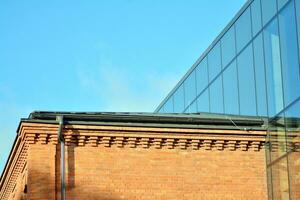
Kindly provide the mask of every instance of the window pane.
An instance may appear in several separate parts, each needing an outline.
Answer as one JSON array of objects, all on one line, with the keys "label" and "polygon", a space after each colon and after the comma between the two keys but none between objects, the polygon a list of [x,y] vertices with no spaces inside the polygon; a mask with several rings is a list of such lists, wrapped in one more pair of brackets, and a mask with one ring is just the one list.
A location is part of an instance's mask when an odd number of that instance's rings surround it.
[{"label": "window pane", "polygon": [[300,168],[300,144],[299,146],[300,138],[300,105],[300,101],[298,101],[290,107],[286,113],[285,112],[286,122],[285,120],[286,126],[287,141],[288,157],[289,176],[290,186],[290,194],[291,199],[299,199],[300,195],[300,181],[299,177],[300,173],[299,166]]},{"label": "window pane", "polygon": [[272,169],[272,181],[273,195],[274,199],[289,199],[288,178],[287,159],[286,152],[287,154],[286,136],[284,124],[285,120],[283,116],[282,115],[275,118],[274,118],[270,121],[269,122],[268,132],[269,136],[271,158],[269,165]]},{"label": "window pane", "polygon": [[174,112],[173,109],[173,96],[171,96],[166,102],[164,106],[164,112],[166,113],[170,113]]},{"label": "window pane", "polygon": [[267,90],[268,108],[269,116],[273,116],[277,113],[282,110],[283,106],[282,86],[281,71],[280,49],[279,46],[278,23],[276,17],[266,28],[264,31],[264,51],[265,55],[266,73]]},{"label": "window pane", "polygon": [[222,82],[222,76],[220,76],[213,82],[209,89],[210,91],[210,108],[210,112],[215,113],[224,113],[223,104],[223,99]]},{"label": "window pane", "polygon": [[258,33],[261,28],[262,28],[261,15],[261,7],[260,0],[254,0],[251,5],[251,10],[252,22],[252,26],[253,36]]},{"label": "window pane", "polygon": [[205,57],[197,67],[196,70],[196,75],[197,89],[196,87],[197,91],[197,95],[199,95],[208,84],[208,73],[207,64],[207,60]]},{"label": "window pane", "polygon": [[250,9],[248,8],[239,18],[236,23],[236,36],[237,48],[237,52],[239,52],[251,39],[251,26],[250,13]]},{"label": "window pane", "polygon": [[278,2],[278,10],[279,10],[290,0],[277,0]]},{"label": "window pane", "polygon": [[300,83],[299,68],[298,57],[297,36],[296,29],[295,14],[294,9],[293,2],[290,2],[279,15],[279,22],[280,40],[281,48],[282,70],[283,79],[284,93],[284,102],[286,106],[288,105],[298,97],[300,96]]},{"label": "window pane", "polygon": [[263,41],[262,34],[259,34],[255,39],[253,42],[254,54],[255,78],[256,76],[256,87],[257,107],[257,114],[260,116],[267,116],[267,102],[266,91],[265,70],[263,52]]},{"label": "window pane", "polygon": [[236,60],[229,65],[229,66],[223,73],[224,96],[224,107],[225,105],[224,112],[227,114],[239,114],[238,92],[237,78],[237,75]]},{"label": "window pane", "polygon": [[197,102],[197,111],[200,112],[209,112],[209,98],[208,89],[207,89],[201,94],[202,95],[198,97]]},{"label": "window pane", "polygon": [[220,52],[221,54],[220,47],[220,42],[218,42],[209,53],[208,56],[208,65],[209,77],[209,81],[213,80],[216,76],[221,70],[221,57]]},{"label": "window pane", "polygon": [[184,89],[182,84],[176,91],[174,94],[174,112],[177,113],[182,113],[184,110],[184,105],[185,107],[184,100]]},{"label": "window pane", "polygon": [[275,14],[277,10],[276,7],[276,0],[261,0],[262,9],[262,13],[263,25],[265,25]]},{"label": "window pane", "polygon": [[232,60],[236,53],[235,48],[235,35],[234,24],[226,33],[222,38],[221,40],[222,56],[222,64],[224,68],[231,60]]},{"label": "window pane", "polygon": [[185,105],[187,106],[191,104],[192,102],[196,97],[196,82],[195,71],[193,71],[187,78],[184,83],[185,99]]},{"label": "window pane", "polygon": [[158,111],[158,113],[164,113],[164,104]]},{"label": "window pane", "polygon": [[185,113],[196,113],[197,111],[197,102],[195,101],[189,106],[188,107],[185,111]]},{"label": "window pane", "polygon": [[252,44],[251,44],[247,46],[247,48],[238,56],[237,60],[238,68],[239,91],[240,103],[240,114],[243,115],[256,115],[256,100],[254,72],[253,61]]},{"label": "window pane", "polygon": [[[296,17],[297,25],[298,41],[298,47],[300,50],[300,1],[295,1],[296,11]],[[299,55],[300,57],[300,54]]]}]

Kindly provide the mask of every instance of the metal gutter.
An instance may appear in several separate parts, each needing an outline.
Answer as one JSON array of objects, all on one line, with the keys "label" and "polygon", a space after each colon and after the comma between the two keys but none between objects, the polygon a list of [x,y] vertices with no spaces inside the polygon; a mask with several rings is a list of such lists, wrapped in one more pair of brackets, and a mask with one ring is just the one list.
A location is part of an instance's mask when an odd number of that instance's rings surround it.
[{"label": "metal gutter", "polygon": [[64,120],[64,116],[62,115],[60,116],[56,116],[56,120],[59,122],[58,135],[58,139],[60,143],[60,150],[61,154],[60,159],[60,170],[61,192],[61,200],[65,200],[65,147],[63,133]]},{"label": "metal gutter", "polygon": [[96,112],[53,112],[35,111],[30,114],[29,118],[25,119],[22,119],[22,121],[35,121],[37,120],[56,121],[56,116],[63,115],[66,123],[74,122],[78,123],[78,122],[86,124],[111,123],[125,123],[142,124],[154,124],[165,125],[167,124],[179,126],[188,125],[214,125],[216,130],[220,126],[226,125],[234,126],[233,124],[240,126],[253,126],[260,127],[264,125],[266,119],[262,117],[242,116],[233,115],[215,114],[204,113],[192,114],[169,114],[147,113],[124,113],[102,112],[94,113]]},{"label": "metal gutter", "polygon": [[57,124],[57,116],[64,115],[64,125],[92,125],[111,126],[109,125],[122,126],[148,127],[193,128],[211,129],[242,130],[266,130],[266,118],[260,117],[254,117],[217,114],[202,113],[194,114],[181,114],[147,113],[130,113],[96,112],[54,112],[36,111],[31,113],[29,117],[25,119],[21,119],[21,122],[40,123]]}]

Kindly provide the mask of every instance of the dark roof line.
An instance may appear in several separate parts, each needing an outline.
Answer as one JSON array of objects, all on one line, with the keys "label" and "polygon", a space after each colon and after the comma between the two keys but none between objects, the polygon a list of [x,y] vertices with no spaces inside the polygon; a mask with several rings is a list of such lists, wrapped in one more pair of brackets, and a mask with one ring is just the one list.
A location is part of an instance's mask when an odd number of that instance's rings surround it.
[{"label": "dark roof line", "polygon": [[158,113],[136,112],[57,112],[37,111],[33,111],[27,119],[23,119],[23,121],[55,121],[57,116],[64,116],[64,120],[68,123],[69,122],[85,122],[91,124],[100,123],[98,122],[106,123],[110,122],[117,123],[131,123],[146,124],[175,125],[179,126],[186,125],[212,125],[217,126],[214,128],[218,128],[218,126],[230,126],[234,128],[246,126],[255,128],[260,128],[264,127],[266,120],[262,117],[241,116],[233,115],[216,114],[208,113],[192,113],[188,114],[176,113]]}]

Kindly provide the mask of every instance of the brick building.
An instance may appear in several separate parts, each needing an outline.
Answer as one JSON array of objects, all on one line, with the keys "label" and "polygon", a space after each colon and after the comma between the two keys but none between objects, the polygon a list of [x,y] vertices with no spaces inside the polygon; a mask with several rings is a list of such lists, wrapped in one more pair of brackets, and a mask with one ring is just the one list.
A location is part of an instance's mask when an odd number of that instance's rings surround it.
[{"label": "brick building", "polygon": [[[66,199],[104,199],[108,200],[175,199],[267,199],[267,179],[265,153],[266,128],[264,119],[256,117],[245,117],[229,115],[197,114],[108,113],[78,113],[34,112],[27,118],[21,120],[17,132],[17,136],[4,170],[1,176],[0,189],[0,199],[61,199],[61,190],[65,195]],[[63,158],[59,138],[63,139],[64,149]],[[59,125],[57,116],[63,116],[63,124]],[[58,137],[58,133],[62,133],[63,137]]]}]

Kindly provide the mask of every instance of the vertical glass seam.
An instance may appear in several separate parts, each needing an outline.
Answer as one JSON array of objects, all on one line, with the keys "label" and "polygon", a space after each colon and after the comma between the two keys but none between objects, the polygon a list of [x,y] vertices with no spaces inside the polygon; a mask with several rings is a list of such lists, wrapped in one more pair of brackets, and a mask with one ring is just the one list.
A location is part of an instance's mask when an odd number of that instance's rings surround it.
[{"label": "vertical glass seam", "polygon": [[[276,17],[278,22],[277,25],[277,29],[279,37],[279,44],[280,52],[279,50],[280,61],[281,67],[280,65],[281,77],[281,83],[282,93],[283,109],[284,109],[286,105],[285,104],[285,95],[283,77],[283,71],[282,52],[281,40],[282,40],[280,32],[280,22],[279,15],[282,11],[283,9],[280,10],[280,12],[278,11],[277,12]],[[288,178],[288,184],[289,198],[290,200],[290,187],[289,180]],[[285,149],[286,147],[286,129],[284,129],[285,133],[284,135],[285,137]],[[284,125],[285,123],[285,116],[283,112]],[[277,10],[278,10],[278,5],[278,1],[276,1]],[[286,3],[285,6],[282,7],[285,8],[287,4]],[[288,169],[287,172],[288,174]]]},{"label": "vertical glass seam", "polygon": [[223,63],[222,58],[223,60],[222,55],[222,43],[220,39],[220,52],[221,66],[221,78],[220,76],[221,80],[222,87],[222,91],[221,94],[222,92],[221,96],[222,94],[223,109],[223,113],[225,113],[225,109],[224,96],[224,92],[223,77]]},{"label": "vertical glass seam", "polygon": [[[268,199],[273,200],[273,180],[272,167],[270,166],[268,166],[268,161],[270,158],[271,155],[270,150],[271,142],[269,136],[270,138],[269,127],[269,118],[267,121],[267,134],[266,138],[268,143],[265,145],[266,161],[266,169],[267,187],[268,192],[267,190]],[[262,8],[262,3],[263,2],[259,1],[260,5],[260,9],[262,14],[261,17],[262,27],[261,32],[262,36],[263,54],[263,59],[265,72],[264,77],[265,75],[265,84],[266,96],[267,116],[269,116],[269,108],[268,95],[267,80],[265,54],[264,30],[267,25],[266,23],[264,26],[262,18],[263,17]],[[271,193],[271,197],[269,196]],[[259,32],[258,33],[259,35]],[[269,159],[268,158],[269,156]]]},{"label": "vertical glass seam", "polygon": [[239,84],[239,78],[238,74],[237,59],[237,55],[238,57],[237,53],[236,38],[236,29],[234,25],[234,31],[235,35],[234,33],[235,47],[235,51],[236,55],[233,60],[235,59],[236,61],[235,65],[236,69],[237,83],[238,100],[238,113],[240,116],[240,94],[239,89],[240,91]]},{"label": "vertical glass seam", "polygon": [[[300,47],[299,38],[298,38],[300,30],[299,31],[300,27],[298,27],[298,23],[297,14],[298,12],[296,8],[296,4],[295,0],[293,0],[294,9],[295,15],[296,30],[297,38],[296,36],[297,40],[297,45],[298,55],[298,59],[299,67],[298,65],[299,71],[299,77],[300,75],[300,53],[299,55],[300,49],[299,49]],[[300,12],[300,10],[298,11]],[[300,17],[300,13],[299,14]]]},{"label": "vertical glass seam", "polygon": [[[258,115],[258,110],[257,95],[257,89],[256,78],[256,74],[255,65],[256,67],[255,60],[254,47],[254,38],[252,38],[253,40],[251,40],[252,52],[253,65],[252,68],[253,66],[254,77],[255,97],[256,113],[257,117]],[[250,17],[251,29],[253,33],[252,17]],[[249,7],[250,11],[250,16],[252,16],[252,8],[251,6]]]},{"label": "vertical glass seam", "polygon": [[[210,95],[210,87],[211,83],[209,79],[209,64],[208,59],[206,56],[207,64],[207,75],[208,85],[206,89],[208,90],[208,94],[209,108],[209,112],[211,112],[211,108]],[[205,89],[204,90],[205,92]]]}]

